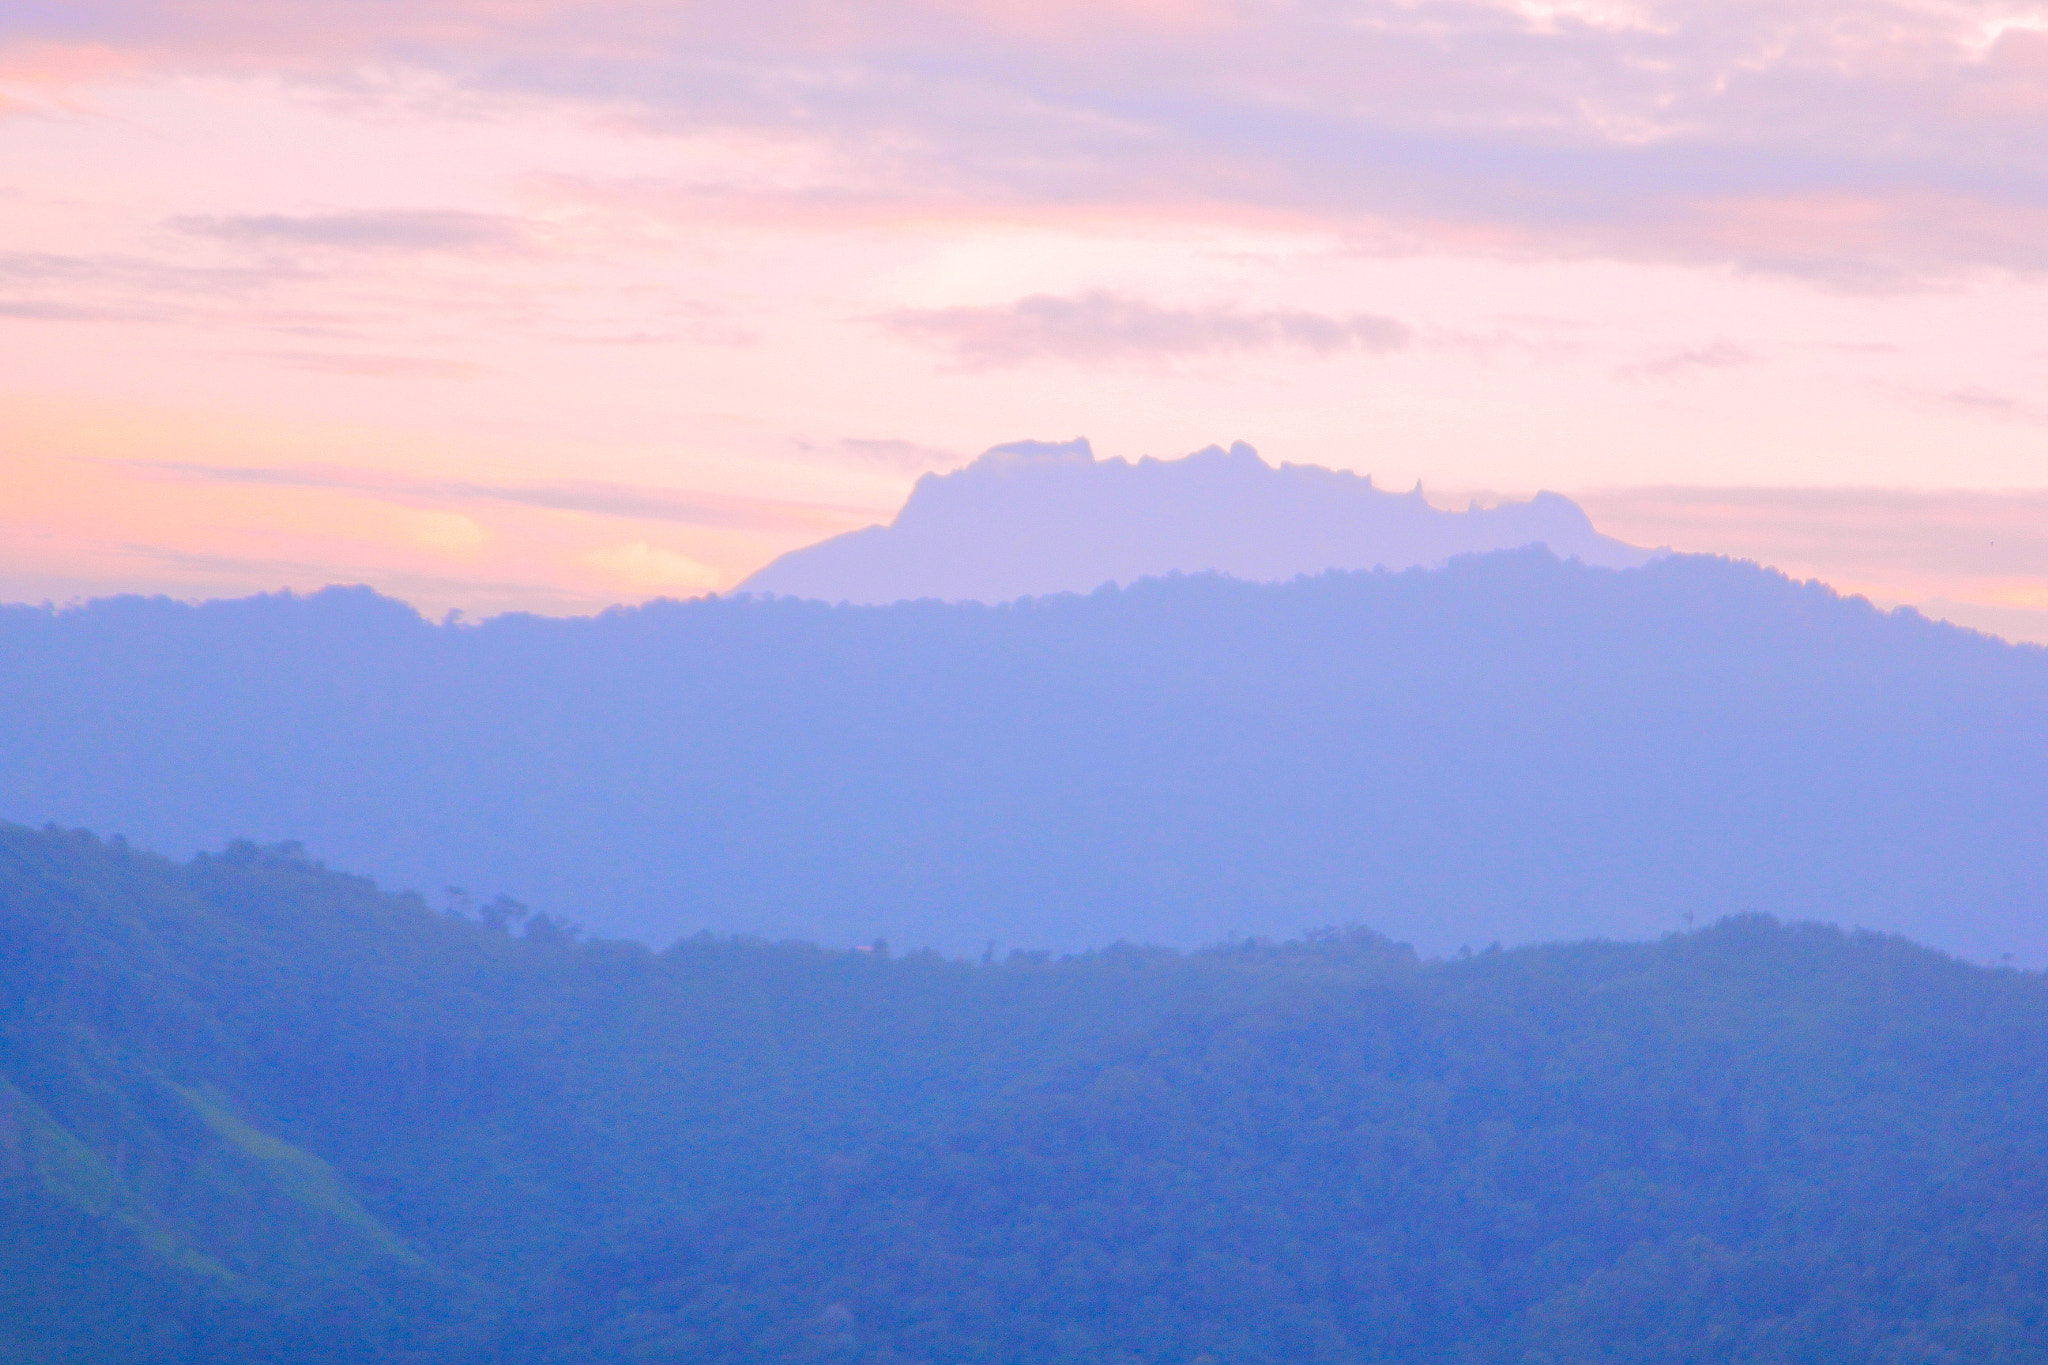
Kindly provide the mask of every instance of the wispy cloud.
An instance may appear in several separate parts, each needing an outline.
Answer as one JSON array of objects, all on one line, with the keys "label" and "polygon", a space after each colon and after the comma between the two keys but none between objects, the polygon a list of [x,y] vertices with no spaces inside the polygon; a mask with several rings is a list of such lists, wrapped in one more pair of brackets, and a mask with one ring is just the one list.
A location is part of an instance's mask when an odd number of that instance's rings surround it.
[{"label": "wispy cloud", "polygon": [[587,558],[592,565],[618,575],[630,583],[646,589],[700,592],[716,587],[724,577],[718,569],[670,550],[639,541],[594,550]]},{"label": "wispy cloud", "polygon": [[[294,583],[306,591],[332,584],[360,583],[364,576],[362,563],[341,559],[200,552],[174,546],[133,542],[114,547],[120,556],[173,570],[185,578],[174,595],[202,596],[213,590],[239,595],[259,583],[267,590]],[[588,612],[610,604],[613,598],[593,593],[579,593],[541,579],[504,579],[485,574],[463,576],[425,572],[404,565],[379,564],[373,576],[380,591],[417,602],[449,599],[501,603],[505,609],[533,609],[536,605],[559,611]],[[86,596],[106,595],[109,586],[85,583]],[[301,548],[316,550],[324,547],[309,543]],[[211,588],[208,580],[217,580],[221,587]]]},{"label": "wispy cloud", "polygon": [[1985,491],[1866,488],[1648,487],[1574,493],[1603,531],[1648,544],[1665,544],[1681,550],[1734,554],[1792,566],[1831,565],[1830,581],[1863,582],[1949,578],[2006,578],[2048,581],[2048,490]]},{"label": "wispy cloud", "polygon": [[[1596,479],[2008,479],[2038,463],[2038,313],[2048,279],[2048,40],[1995,0],[1094,0],[761,0],[742,6],[623,0],[424,0],[317,7],[264,0],[34,0],[0,8],[0,93],[43,111],[0,121],[19,154],[0,234],[0,325],[15,341],[6,378],[10,450],[206,461],[108,503],[84,465],[48,481],[49,525],[125,517],[119,539],[214,546],[279,514],[398,543],[418,510],[470,516],[494,537],[478,559],[525,557],[535,576],[594,574],[586,549],[646,544],[726,571],[887,513],[913,475],[989,443],[1047,418],[1134,453],[1221,421],[1305,462],[1395,464],[1437,482],[1530,487]],[[1878,308],[1845,292],[1949,284]],[[1721,527],[1795,523],[1769,510],[1716,512]],[[252,485],[290,479],[333,496],[273,497]],[[435,471],[418,479],[338,466],[363,460]],[[1739,384],[1743,402],[1680,401]]]},{"label": "wispy cloud", "polygon": [[311,274],[290,263],[267,263],[256,267],[195,265],[131,254],[69,254],[58,252],[0,251],[0,282],[10,293],[0,300],[0,319],[76,323],[181,323],[229,314],[244,316],[247,306],[280,286],[309,281]]},{"label": "wispy cloud", "polygon": [[468,378],[490,373],[490,367],[470,362],[420,357],[312,352],[266,352],[264,358],[288,367],[318,373],[375,378]]},{"label": "wispy cloud", "polygon": [[251,266],[196,266],[130,254],[71,254],[41,251],[0,251],[0,279],[20,287],[61,289],[74,293],[82,289],[106,288],[192,295],[214,296],[260,289],[284,281],[310,278],[309,273],[288,263]]},{"label": "wispy cloud", "polygon": [[2048,641],[2048,488],[2004,491],[1835,487],[1641,487],[1574,493],[1601,531],[1638,543],[1756,560],[1800,578],[1819,578],[1844,591],[1867,594],[1881,604],[1918,603],[1926,613],[2019,640]]},{"label": "wispy cloud", "polygon": [[0,318],[31,321],[90,322],[151,320],[160,315],[146,310],[85,305],[46,300],[22,299],[0,299]]},{"label": "wispy cloud", "polygon": [[842,438],[837,444],[838,449],[860,460],[899,470],[920,470],[951,467],[964,462],[964,457],[958,452],[941,449],[902,439]]},{"label": "wispy cloud", "polygon": [[1749,350],[1729,341],[1721,340],[1705,345],[1683,347],[1661,353],[1638,365],[1627,367],[1621,372],[1623,377],[1667,378],[1692,372],[1726,370],[1755,364],[1756,358]]},{"label": "wispy cloud", "polygon": [[1972,411],[1999,416],[2027,419],[2038,419],[2038,412],[2014,397],[1979,387],[1971,386],[1952,390],[1940,395],[1942,401],[1950,405]]},{"label": "wispy cloud", "polygon": [[1384,352],[1407,346],[1411,330],[1393,319],[1368,314],[1332,315],[1288,309],[1245,311],[1231,307],[1173,308],[1100,290],[1071,297],[1035,295],[1001,306],[897,310],[878,319],[885,329],[906,339],[945,347],[968,367],[988,367],[1046,361],[1081,363],[1139,358],[1162,359],[1288,348],[1324,355],[1349,350]]},{"label": "wispy cloud", "polygon": [[[502,97],[579,104],[640,128],[719,131],[756,144],[722,191],[918,197],[934,202],[1244,206],[1394,224],[1406,240],[1729,260],[1850,282],[1954,264],[2048,265],[2041,225],[2048,147],[2036,133],[2048,99],[2048,39],[2036,17],[1990,0],[1811,0],[1767,6],[1708,0],[1363,0],[1350,4],[1165,3],[1021,5],[970,0],[765,0],[745,6],[670,6],[643,0],[543,0],[515,5],[439,0],[318,10],[241,0],[196,6],[165,0],[83,0],[32,6],[0,30],[36,54],[22,79],[107,71],[107,60],[189,70],[281,71],[363,103]],[[509,226],[410,211],[192,220],[195,229],[364,250],[468,250],[501,241]],[[365,70],[431,74],[445,90],[422,96],[419,80],[366,78]]]},{"label": "wispy cloud", "polygon": [[876,514],[869,510],[827,505],[646,488],[593,481],[574,481],[520,487],[461,483],[442,484],[443,496],[504,502],[545,509],[582,512],[605,516],[747,530],[785,530],[835,526]]},{"label": "wispy cloud", "polygon": [[183,462],[121,461],[130,467],[168,477],[211,482],[341,490],[411,504],[438,505],[490,502],[627,519],[675,523],[701,527],[763,531],[809,531],[838,529],[883,515],[875,509],[652,488],[595,481],[567,481],[527,485],[507,485],[465,481],[420,479],[387,471],[339,466],[233,466]]},{"label": "wispy cloud", "polygon": [[352,251],[399,253],[501,251],[521,248],[526,242],[518,221],[504,216],[446,209],[397,209],[337,212],[302,215],[270,214],[215,216],[180,216],[172,224],[184,233],[233,241],[330,248]]}]

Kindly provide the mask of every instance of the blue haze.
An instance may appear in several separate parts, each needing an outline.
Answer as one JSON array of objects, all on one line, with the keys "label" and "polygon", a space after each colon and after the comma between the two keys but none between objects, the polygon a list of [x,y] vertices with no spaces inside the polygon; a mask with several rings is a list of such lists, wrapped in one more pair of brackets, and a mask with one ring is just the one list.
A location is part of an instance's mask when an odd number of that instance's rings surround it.
[{"label": "blue haze", "polygon": [[1337,573],[1271,586],[1198,575],[999,606],[919,602],[872,608],[746,597],[658,603],[570,621],[514,616],[440,626],[364,588],[191,605],[123,597],[65,610],[0,609],[0,818],[83,825],[179,853],[240,837],[304,840],[314,855],[400,886],[504,893],[604,932],[663,941],[702,928],[946,949],[1076,948],[1126,938],[1183,944],[1356,920],[1435,953],[1529,939],[1651,935],[1743,909],[1890,929],[1983,960],[2047,961],[2048,656],[1724,560],[1673,555],[1627,571],[1587,567],[1532,549],[1459,559],[1440,571]]}]

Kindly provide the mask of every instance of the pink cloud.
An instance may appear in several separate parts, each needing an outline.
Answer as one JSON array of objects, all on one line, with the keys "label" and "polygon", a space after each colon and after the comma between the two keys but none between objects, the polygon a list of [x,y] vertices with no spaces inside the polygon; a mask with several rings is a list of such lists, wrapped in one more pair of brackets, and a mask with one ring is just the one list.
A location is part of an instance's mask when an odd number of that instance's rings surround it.
[{"label": "pink cloud", "polygon": [[[456,515],[488,530],[475,582],[600,592],[599,564],[714,564],[732,581],[780,550],[887,513],[912,474],[1054,418],[1129,454],[1195,448],[1221,431],[1252,431],[1292,458],[1471,488],[1728,481],[2028,483],[2039,473],[2038,316],[2048,281],[2010,278],[2048,266],[2048,38],[1965,1],[1396,0],[1278,5],[1240,0],[927,0],[681,5],[644,0],[363,0],[25,0],[0,12],[0,323],[13,342],[5,401],[65,408],[35,433],[6,412],[13,517],[30,455],[156,459],[112,493],[81,478],[50,519],[134,570],[123,545],[424,584],[463,551]],[[1753,555],[1901,600],[2018,601],[2036,570],[1970,560],[1979,512],[1838,493],[1812,506],[1750,494],[1601,496],[1627,538]],[[125,402],[159,415],[115,422]]]},{"label": "pink cloud", "polygon": [[368,101],[411,98],[366,71],[427,69],[470,95],[577,103],[656,128],[730,129],[815,142],[832,165],[817,183],[906,201],[1242,206],[1354,221],[1467,224],[1515,249],[1728,260],[1854,281],[1957,265],[2041,266],[2048,151],[2038,115],[2048,104],[2043,38],[1986,3],[1927,6],[1871,0],[1795,4],[1381,3],[1276,7],[1231,0],[1022,5],[1009,0],[909,0],[829,5],[810,0],[681,7],[638,0],[304,4],[88,0],[25,8],[9,20],[18,53],[97,52],[163,69],[286,73]]},{"label": "pink cloud", "polygon": [[1686,347],[1662,353],[1622,372],[1630,377],[1668,378],[1702,370],[1711,371],[1743,367],[1755,363],[1755,357],[1746,349],[1724,339],[1706,345]]},{"label": "pink cloud", "polygon": [[427,378],[435,379],[470,378],[492,372],[489,367],[470,362],[421,357],[312,352],[271,352],[262,357],[285,366],[317,373],[396,379]]},{"label": "pink cloud", "polygon": [[787,500],[637,486],[585,479],[520,485],[419,478],[387,470],[328,465],[240,466],[141,460],[124,462],[140,473],[189,482],[345,491],[412,505],[433,507],[480,503],[502,503],[553,511],[569,511],[608,517],[740,530],[830,533],[886,516],[881,510]]},{"label": "pink cloud", "polygon": [[1575,495],[1604,533],[1639,543],[1750,559],[1890,602],[1943,602],[1957,614],[1970,604],[1991,613],[2048,610],[2048,490],[2000,492],[1858,488],[1715,488],[1651,487],[1592,491]]},{"label": "pink cloud", "polygon": [[294,215],[280,213],[180,217],[172,224],[182,232],[234,242],[374,252],[467,252],[517,249],[525,243],[520,224],[506,216],[448,209],[360,210]]},{"label": "pink cloud", "polygon": [[886,329],[905,338],[946,347],[966,366],[981,367],[1048,361],[1079,363],[1133,358],[1158,359],[1289,348],[1321,355],[1353,350],[1370,352],[1396,350],[1410,343],[1410,328],[1392,319],[1368,314],[1334,315],[1291,309],[1247,311],[1232,307],[1172,308],[1101,290],[1070,297],[1034,295],[1004,306],[898,310],[879,319]]},{"label": "pink cloud", "polygon": [[144,54],[101,42],[48,43],[33,41],[7,41],[0,25],[0,116],[75,112],[74,91],[137,73],[148,65]]},{"label": "pink cloud", "polygon": [[1864,594],[1883,606],[1915,605],[1927,615],[2016,641],[2048,644],[2048,490],[1984,491],[1862,488],[1644,487],[1598,490],[1574,495],[1603,532],[1640,543],[1753,560],[1802,579],[1817,578],[1845,592]]}]

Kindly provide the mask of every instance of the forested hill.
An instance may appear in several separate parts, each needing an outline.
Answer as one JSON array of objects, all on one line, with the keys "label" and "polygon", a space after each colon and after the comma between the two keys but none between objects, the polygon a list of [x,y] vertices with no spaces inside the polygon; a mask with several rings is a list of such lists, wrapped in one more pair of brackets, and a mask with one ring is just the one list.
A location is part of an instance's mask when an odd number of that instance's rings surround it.
[{"label": "forested hill", "polygon": [[1189,946],[1235,933],[1289,936],[1314,923],[1367,920],[1428,952],[1585,935],[1647,936],[1746,909],[1876,926],[1991,962],[2048,963],[2048,657],[1723,560],[1677,557],[1619,572],[1560,562],[1539,550],[1461,560],[1438,572],[1336,574],[1272,586],[1198,576],[996,607],[915,603],[871,609],[750,598],[659,603],[591,618],[436,625],[364,589],[191,605],[133,598],[0,614],[0,818],[91,827],[182,853],[241,837],[303,840],[318,856],[439,897],[451,884],[482,900],[500,892],[602,931],[662,943],[699,928],[980,953],[984,945],[1070,950],[1131,938]]},{"label": "forested hill", "polygon": [[1073,958],[964,961],[700,937],[665,950],[582,940],[500,904],[467,921],[316,866],[294,849],[242,844],[182,865],[77,834],[0,826],[0,1358],[29,1365],[458,1365],[1114,1362],[1736,1365],[1855,1361],[2018,1365],[2048,1356],[2048,986],[2038,974],[1967,966],[1901,940],[1742,916],[1655,943],[1551,945],[1428,962],[1364,929],[1180,953],[1123,947]]}]

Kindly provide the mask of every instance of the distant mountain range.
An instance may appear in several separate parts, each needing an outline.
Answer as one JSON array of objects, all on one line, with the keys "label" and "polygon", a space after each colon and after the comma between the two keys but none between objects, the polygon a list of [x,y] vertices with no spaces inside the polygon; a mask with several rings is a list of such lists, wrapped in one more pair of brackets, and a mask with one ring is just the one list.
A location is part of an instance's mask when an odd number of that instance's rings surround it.
[{"label": "distant mountain range", "polygon": [[1025,441],[995,447],[961,470],[922,477],[893,523],[850,532],[784,555],[739,585],[739,591],[871,604],[926,598],[991,602],[1119,584],[1174,572],[1214,572],[1267,583],[1332,570],[1438,566],[1457,555],[1543,544],[1560,558],[1611,569],[1641,565],[1654,554],[1600,535],[1577,504],[1555,493],[1463,512],[1439,511],[1416,490],[1402,495],[1376,489],[1369,477],[1307,465],[1268,466],[1250,445],[1212,446],[1179,460],[1098,460],[1085,438],[1061,443]]},{"label": "distant mountain range", "polygon": [[242,838],[304,841],[314,854],[401,887],[509,895],[602,932],[661,942],[702,929],[979,954],[985,947],[1070,950],[1126,939],[1182,945],[1358,921],[1434,955],[1548,938],[1647,937],[1743,909],[1892,930],[1982,961],[2048,962],[2048,656],[1726,560],[1668,555],[1634,570],[1598,569],[1534,549],[1460,558],[1438,571],[1335,573],[1272,586],[1197,575],[999,606],[922,602],[870,608],[755,597],[656,603],[573,620],[504,616],[476,625],[436,625],[364,588],[191,605],[133,598],[0,613],[0,818],[88,827],[178,853]]}]

